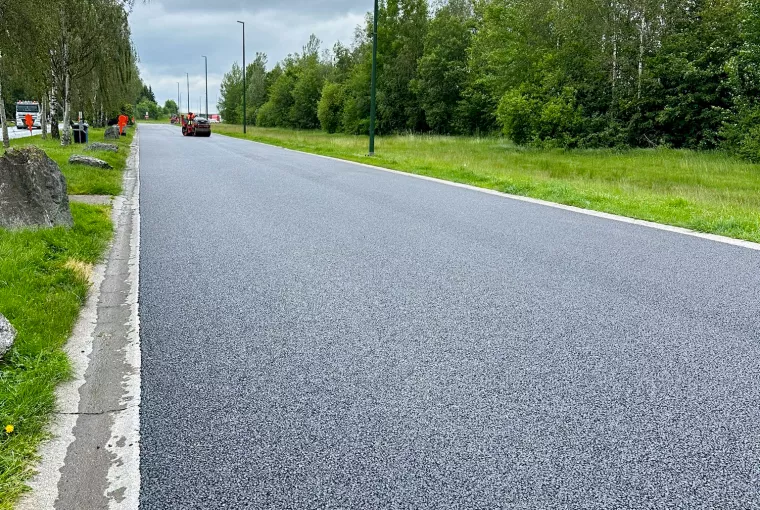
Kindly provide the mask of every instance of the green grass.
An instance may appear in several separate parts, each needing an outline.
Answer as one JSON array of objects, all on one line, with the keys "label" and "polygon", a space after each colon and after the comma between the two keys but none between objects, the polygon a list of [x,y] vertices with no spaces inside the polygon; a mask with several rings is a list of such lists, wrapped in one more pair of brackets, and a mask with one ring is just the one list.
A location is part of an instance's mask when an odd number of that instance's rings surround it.
[{"label": "green grass", "polygon": [[29,466],[35,460],[38,443],[46,437],[45,426],[55,406],[54,386],[69,376],[69,362],[62,348],[69,336],[88,291],[89,284],[85,274],[79,269],[99,260],[112,234],[109,207],[72,203],[71,208],[76,225],[71,229],[62,228],[10,231],[0,229],[0,310],[19,331],[15,345],[0,363],[0,429],[11,423],[16,429],[10,434],[0,430],[0,510],[12,509],[13,503],[25,488],[24,482],[31,474]]},{"label": "green grass", "polygon": [[[75,226],[70,229],[61,228],[11,231],[0,229],[0,312],[6,316],[18,331],[16,343],[0,362],[0,510],[10,510],[18,497],[24,490],[39,443],[46,437],[46,425],[55,407],[55,386],[70,376],[69,361],[62,349],[71,332],[89,288],[88,270],[99,261],[112,235],[110,207],[70,203]],[[69,194],[119,194],[133,130],[128,130],[128,136],[117,141],[120,148],[118,154],[105,151],[83,152],[83,146],[78,144],[63,148],[58,140],[43,141],[39,136],[12,141],[12,146],[37,145],[59,164],[67,180]],[[113,171],[68,164],[68,157],[74,153],[88,154],[106,160],[114,166]],[[103,141],[104,129],[90,129],[90,141]],[[16,429],[9,435],[3,429],[8,423]]]},{"label": "green grass", "polygon": [[[62,147],[59,140],[50,139],[42,140],[40,136],[11,140],[11,147],[20,147],[28,145],[34,145],[44,149],[47,154],[58,163],[67,181],[69,194],[107,195],[118,195],[121,191],[122,178],[121,171],[125,166],[134,132],[134,128],[129,128],[126,135],[118,140],[104,140],[104,128],[89,128],[89,142],[96,142],[116,143],[119,147],[119,152],[115,153],[107,151],[84,151],[84,144],[73,144],[67,147]],[[68,163],[68,159],[73,154],[82,154],[92,156],[109,162],[116,170],[104,170],[81,165],[73,165]]]},{"label": "green grass", "polygon": [[[377,137],[375,157],[367,157],[368,138],[364,136],[332,135],[317,131],[299,131],[249,127],[245,138],[284,147],[424,175],[530,197],[752,241],[760,242],[760,167],[721,153],[666,149],[602,150],[546,150],[521,148],[499,138],[450,137],[419,135]],[[212,132],[243,138],[241,126],[214,124]]]},{"label": "green grass", "polygon": [[136,119],[137,124],[160,124],[171,125],[170,120],[170,116],[166,116],[165,118],[157,120],[155,119],[147,119],[149,120],[141,119]]}]

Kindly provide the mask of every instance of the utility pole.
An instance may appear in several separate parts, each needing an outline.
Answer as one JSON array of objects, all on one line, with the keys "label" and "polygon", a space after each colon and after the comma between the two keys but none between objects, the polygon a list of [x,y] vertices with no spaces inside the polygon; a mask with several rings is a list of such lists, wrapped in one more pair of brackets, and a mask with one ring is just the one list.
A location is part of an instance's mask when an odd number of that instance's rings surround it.
[{"label": "utility pole", "polygon": [[369,155],[374,157],[375,133],[376,109],[376,83],[377,61],[378,13],[378,0],[374,0],[373,36],[372,70],[371,73],[371,100],[370,123]]},{"label": "utility pole", "polygon": [[178,111],[177,114],[179,115],[181,111],[181,101],[180,86],[180,82],[177,82],[178,90],[178,96],[177,107]]},{"label": "utility pole", "polygon": [[246,134],[246,73],[245,50],[245,23],[242,21],[236,21],[242,25],[243,33],[243,88],[243,133]]},{"label": "utility pole", "polygon": [[186,73],[187,81],[187,109],[188,115],[190,112],[190,102],[189,83],[189,73]]},{"label": "utility pole", "polygon": [[209,115],[208,104],[208,71],[207,60],[207,56],[203,56],[203,57],[205,61],[205,86],[206,108],[206,118],[208,119]]}]

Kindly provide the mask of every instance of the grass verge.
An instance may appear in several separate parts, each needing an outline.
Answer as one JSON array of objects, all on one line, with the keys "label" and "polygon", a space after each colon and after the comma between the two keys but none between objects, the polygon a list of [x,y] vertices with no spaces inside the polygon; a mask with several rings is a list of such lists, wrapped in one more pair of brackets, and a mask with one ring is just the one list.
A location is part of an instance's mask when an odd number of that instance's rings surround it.
[{"label": "grass verge", "polygon": [[37,445],[46,437],[45,425],[55,406],[55,386],[69,376],[69,362],[62,348],[69,336],[88,291],[87,270],[99,260],[112,235],[109,207],[72,203],[71,208],[75,223],[72,229],[62,228],[10,231],[0,229],[0,310],[19,332],[15,345],[0,363],[0,426],[12,425],[15,429],[10,434],[0,429],[0,509],[8,510],[24,489],[24,482],[31,474],[29,467],[36,457]]},{"label": "grass verge", "polygon": [[147,119],[149,120],[141,119],[136,119],[137,124],[158,124],[171,125],[170,121],[169,120],[169,116],[168,116],[163,119],[155,120],[157,119]]},{"label": "grass verge", "polygon": [[[0,510],[10,510],[21,493],[26,489],[25,482],[31,475],[39,444],[46,436],[46,425],[55,408],[55,386],[70,376],[69,361],[63,350],[89,289],[89,276],[93,265],[100,260],[112,235],[110,207],[70,203],[75,226],[70,229],[61,228],[11,231],[0,229],[0,310],[18,330],[16,343],[0,362]],[[126,166],[133,130],[129,130],[128,135],[117,141],[119,152],[95,151],[84,152],[81,144],[63,148],[57,140],[43,140],[38,136],[11,141],[13,146],[37,145],[59,164],[66,178],[69,194],[98,194],[115,195],[121,193],[122,171]],[[68,157],[73,153],[87,154],[109,161],[115,170],[104,170],[68,164]],[[90,129],[90,141],[102,141],[104,129]],[[11,434],[5,431],[6,424],[14,426]]]},{"label": "grass verge", "polygon": [[[59,140],[50,139],[42,140],[40,136],[36,136],[11,140],[11,147],[18,147],[33,145],[40,147],[54,160],[58,163],[67,181],[68,194],[101,195],[119,195],[121,191],[122,177],[121,172],[117,170],[125,167],[127,158],[129,154],[129,146],[133,138],[134,128],[129,128],[126,135],[117,140],[104,140],[104,128],[89,128],[89,142],[101,142],[114,143],[119,146],[119,151],[115,153],[107,151],[84,151],[84,144],[72,144],[66,147],[62,147]],[[68,163],[68,159],[73,154],[81,154],[95,157],[106,161],[112,165],[116,170],[104,170],[81,165],[73,165]]]},{"label": "grass verge", "polygon": [[289,148],[477,186],[529,197],[747,240],[760,243],[760,167],[721,153],[666,149],[604,150],[544,150],[519,147],[499,138],[450,137],[419,135],[377,137],[375,157],[367,156],[367,136],[331,135],[323,132],[249,127],[245,136],[241,126],[214,124],[212,132]]}]

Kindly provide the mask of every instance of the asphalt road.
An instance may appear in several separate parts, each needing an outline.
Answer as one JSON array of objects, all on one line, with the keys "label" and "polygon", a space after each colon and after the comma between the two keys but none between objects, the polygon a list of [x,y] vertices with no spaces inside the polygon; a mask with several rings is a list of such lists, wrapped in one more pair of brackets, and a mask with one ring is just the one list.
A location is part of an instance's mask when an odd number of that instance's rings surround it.
[{"label": "asphalt road", "polygon": [[712,241],[542,206],[215,135],[208,139],[183,138],[175,127],[143,125],[141,129],[141,239],[140,306],[143,365],[141,423],[142,509],[379,508],[760,508],[760,252]]}]

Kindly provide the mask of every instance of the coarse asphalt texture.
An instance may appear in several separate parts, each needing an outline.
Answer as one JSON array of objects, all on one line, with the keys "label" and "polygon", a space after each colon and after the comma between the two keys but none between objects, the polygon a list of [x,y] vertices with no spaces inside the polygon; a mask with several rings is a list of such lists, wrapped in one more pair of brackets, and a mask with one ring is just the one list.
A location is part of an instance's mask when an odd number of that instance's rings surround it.
[{"label": "coarse asphalt texture", "polygon": [[141,239],[140,304],[142,352],[141,463],[141,509],[380,508],[760,508],[760,252],[753,250],[454,187],[227,137],[183,138],[175,127],[143,124],[141,131]]}]

